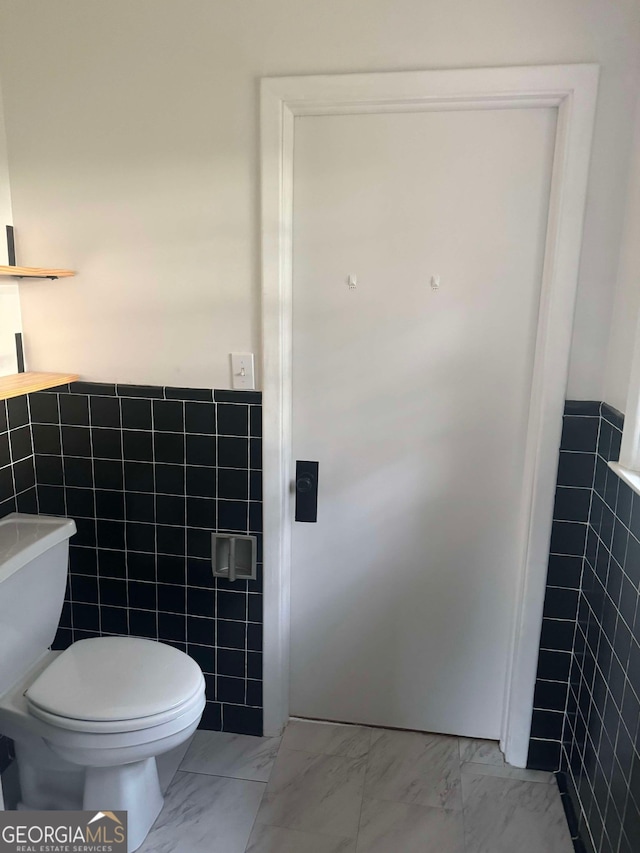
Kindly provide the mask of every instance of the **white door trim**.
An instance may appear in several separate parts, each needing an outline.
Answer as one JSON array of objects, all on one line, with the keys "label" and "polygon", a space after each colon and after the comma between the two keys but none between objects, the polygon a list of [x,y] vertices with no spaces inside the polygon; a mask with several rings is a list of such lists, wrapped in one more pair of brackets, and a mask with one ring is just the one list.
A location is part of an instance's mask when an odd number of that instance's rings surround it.
[{"label": "white door trim", "polygon": [[513,617],[512,645],[501,740],[508,761],[518,767],[526,764],[546,579],[554,495],[576,289],[599,69],[597,65],[570,65],[267,78],[261,84],[261,195],[263,376],[264,540],[264,734],[279,735],[288,719],[289,687],[291,517],[291,435],[292,389],[291,380],[293,161],[295,116],[398,111],[558,107],[558,120],[525,460],[525,508],[521,522],[521,560],[518,596]]}]

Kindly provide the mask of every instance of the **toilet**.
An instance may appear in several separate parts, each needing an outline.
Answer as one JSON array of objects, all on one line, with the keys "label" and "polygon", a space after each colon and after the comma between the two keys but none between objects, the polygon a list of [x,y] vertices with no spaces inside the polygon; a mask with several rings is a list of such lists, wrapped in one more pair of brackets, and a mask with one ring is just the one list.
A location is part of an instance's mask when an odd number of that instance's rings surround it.
[{"label": "toilet", "polygon": [[66,585],[69,539],[76,531],[74,520],[13,513],[0,520],[0,733],[14,739],[22,797],[20,808],[44,810],[76,809],[128,811],[129,852],[140,847],[163,805],[155,757],[182,744],[196,729],[205,706],[204,676],[196,663],[188,655],[163,643],[131,637],[100,637],[78,641],[62,652],[50,651],[58,626]]}]

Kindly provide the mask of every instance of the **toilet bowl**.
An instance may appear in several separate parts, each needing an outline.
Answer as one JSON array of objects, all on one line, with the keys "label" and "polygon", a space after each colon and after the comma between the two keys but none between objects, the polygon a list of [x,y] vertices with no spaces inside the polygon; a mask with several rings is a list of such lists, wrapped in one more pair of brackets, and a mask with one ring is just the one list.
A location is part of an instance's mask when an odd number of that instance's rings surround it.
[{"label": "toilet bowl", "polygon": [[155,757],[180,745],[195,731],[205,706],[204,679],[196,663],[186,655],[170,646],[143,639],[120,637],[105,637],[78,641],[62,653],[50,652],[16,686],[0,698],[0,730],[15,740],[23,809],[54,809],[127,810],[129,847],[132,852],[142,843],[162,806]]},{"label": "toilet bowl", "polygon": [[[160,642],[130,637],[100,637],[78,641],[62,652],[49,651],[62,605],[66,575],[66,548],[75,525],[67,519],[50,519],[13,514],[0,521],[0,647],[10,652],[0,660],[0,732],[14,740],[22,797],[21,809],[124,810],[128,813],[128,850],[135,851],[142,843],[163,805],[155,757],[180,745],[197,729],[205,704],[204,677],[198,665],[184,653]],[[30,633],[25,623],[27,597],[35,598],[33,590],[38,589],[38,623]],[[47,602],[47,593],[58,593],[54,619]],[[52,624],[47,632],[40,621],[47,615]],[[32,584],[40,579],[45,587]]]}]

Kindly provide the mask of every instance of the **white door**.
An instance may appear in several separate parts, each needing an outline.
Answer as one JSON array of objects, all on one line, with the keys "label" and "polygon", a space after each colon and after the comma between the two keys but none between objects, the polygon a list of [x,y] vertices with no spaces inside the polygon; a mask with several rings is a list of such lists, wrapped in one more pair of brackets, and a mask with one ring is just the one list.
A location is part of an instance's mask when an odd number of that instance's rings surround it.
[{"label": "white door", "polygon": [[293,272],[293,459],[319,461],[318,522],[293,524],[291,607],[291,713],[298,716],[491,738],[499,738],[520,555],[517,546],[522,504],[523,465],[556,120],[556,110],[543,108],[317,116],[295,118]]}]

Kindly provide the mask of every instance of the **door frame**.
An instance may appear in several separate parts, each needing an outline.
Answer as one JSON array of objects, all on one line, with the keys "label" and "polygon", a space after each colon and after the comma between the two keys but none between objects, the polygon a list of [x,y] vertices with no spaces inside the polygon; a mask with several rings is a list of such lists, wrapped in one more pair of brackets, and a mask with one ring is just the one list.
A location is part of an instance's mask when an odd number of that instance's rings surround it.
[{"label": "door frame", "polygon": [[556,107],[558,114],[525,457],[522,516],[519,533],[521,560],[512,624],[510,660],[504,702],[501,744],[509,764],[526,766],[530,732],[563,410],[566,386],[599,71],[596,64],[561,65],[265,78],[261,82],[261,277],[263,349],[264,569],[264,734],[280,735],[289,717],[290,582],[291,575],[292,297],[293,159],[296,116],[415,111]]}]

